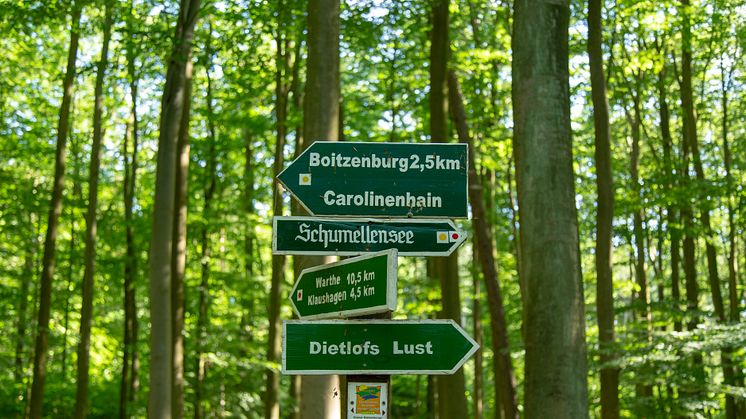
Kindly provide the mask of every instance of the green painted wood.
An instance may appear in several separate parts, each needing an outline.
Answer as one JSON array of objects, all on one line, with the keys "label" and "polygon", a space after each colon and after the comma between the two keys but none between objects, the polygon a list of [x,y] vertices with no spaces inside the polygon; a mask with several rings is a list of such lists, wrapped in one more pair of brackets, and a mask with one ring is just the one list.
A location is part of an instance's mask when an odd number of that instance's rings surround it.
[{"label": "green painted wood", "polygon": [[284,217],[273,217],[273,238],[272,249],[274,254],[313,255],[342,255],[351,256],[394,248],[398,250],[399,256],[448,256],[466,239],[466,233],[457,228],[451,220],[400,219],[382,220],[378,219],[348,218]]},{"label": "green painted wood", "polygon": [[384,217],[428,217],[467,218],[467,147],[463,144],[332,142],[321,141],[312,144],[277,177],[312,215]]},{"label": "green painted wood", "polygon": [[289,295],[289,299],[294,310],[300,319],[339,318],[388,312],[396,309],[397,263],[397,252],[395,248],[383,251],[324,265],[308,268],[302,271]]},{"label": "green painted wood", "polygon": [[480,346],[457,324],[452,320],[397,321],[393,320],[305,321],[283,321],[283,348],[282,370],[284,374],[437,374],[442,375],[453,374]]}]

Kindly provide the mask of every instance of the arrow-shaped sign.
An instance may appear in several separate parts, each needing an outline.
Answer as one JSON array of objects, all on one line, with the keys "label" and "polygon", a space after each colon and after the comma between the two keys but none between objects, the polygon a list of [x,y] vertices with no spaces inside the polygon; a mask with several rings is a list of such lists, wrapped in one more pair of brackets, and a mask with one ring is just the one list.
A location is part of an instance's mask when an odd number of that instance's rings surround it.
[{"label": "arrow-shaped sign", "polygon": [[273,218],[273,236],[272,249],[274,254],[311,255],[355,255],[380,251],[391,248],[396,248],[400,256],[448,256],[466,239],[466,233],[458,229],[451,220],[400,219],[383,220],[371,219],[296,217],[277,216]]},{"label": "arrow-shaped sign", "polygon": [[327,321],[283,321],[282,372],[286,374],[320,375],[325,374],[453,374],[480,346],[453,320],[431,320],[409,321],[375,320]]},{"label": "arrow-shaped sign", "polygon": [[467,145],[457,143],[417,143],[314,142],[277,177],[312,215],[388,217],[426,217],[467,218]]},{"label": "arrow-shaped sign", "polygon": [[339,318],[392,311],[396,309],[397,277],[397,252],[396,248],[324,265],[303,269],[289,296],[290,302],[299,318],[306,319]]}]

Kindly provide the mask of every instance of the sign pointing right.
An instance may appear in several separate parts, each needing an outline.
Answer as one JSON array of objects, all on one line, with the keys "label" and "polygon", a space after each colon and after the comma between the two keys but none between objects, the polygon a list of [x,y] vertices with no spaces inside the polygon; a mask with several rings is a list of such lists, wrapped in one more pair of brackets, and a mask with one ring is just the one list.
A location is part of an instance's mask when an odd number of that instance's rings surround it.
[{"label": "sign pointing right", "polygon": [[430,320],[408,321],[372,320],[328,321],[283,321],[282,373],[287,374],[319,375],[324,374],[436,374],[445,375],[455,373],[480,346],[453,320]]},{"label": "sign pointing right", "polygon": [[400,256],[448,256],[466,240],[466,233],[459,229],[451,220],[399,219],[383,220],[377,219],[298,217],[275,216],[273,220],[273,254],[314,255],[342,255],[349,256],[380,251],[392,248],[397,249]]}]

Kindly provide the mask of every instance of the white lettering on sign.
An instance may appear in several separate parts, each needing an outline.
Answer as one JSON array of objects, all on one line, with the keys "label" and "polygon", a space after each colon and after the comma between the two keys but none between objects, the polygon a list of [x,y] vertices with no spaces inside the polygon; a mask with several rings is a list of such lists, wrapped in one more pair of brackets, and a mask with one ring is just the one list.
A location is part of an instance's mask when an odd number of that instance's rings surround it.
[{"label": "white lettering on sign", "polygon": [[408,344],[404,344],[400,345],[398,341],[393,341],[393,355],[412,354],[420,355],[425,354],[433,354],[432,342],[428,341],[427,343]]},{"label": "white lettering on sign", "polygon": [[350,244],[354,243],[371,244],[414,244],[414,232],[411,230],[402,230],[398,231],[390,230],[376,230],[367,225],[361,226],[355,230],[343,229],[335,229],[325,228],[324,224],[313,228],[307,223],[301,223],[299,226],[299,233],[294,239],[304,242],[317,243],[324,243],[324,248],[327,248],[329,243],[345,243]]},{"label": "white lettering on sign", "polygon": [[316,288],[320,288],[338,285],[341,283],[341,277],[332,273],[330,276],[325,278],[323,277],[319,277],[315,278]]},{"label": "white lettering on sign", "polygon": [[331,190],[324,192],[323,199],[325,204],[331,206],[365,206],[388,207],[423,208],[442,208],[442,197],[438,196],[433,196],[429,191],[426,196],[418,195],[413,195],[408,192],[404,195],[381,195],[371,191],[366,191],[361,194],[339,194]]},{"label": "white lettering on sign", "polygon": [[309,294],[307,297],[307,302],[308,306],[311,306],[327,304],[334,304],[334,305],[347,300],[347,291],[340,291],[333,293],[325,293],[321,295],[317,295]]},{"label": "white lettering on sign", "polygon": [[412,170],[422,172],[426,170],[459,171],[461,168],[461,162],[457,159],[449,159],[436,155],[431,154],[424,156],[424,161],[421,162],[422,156],[415,154],[408,156],[399,157],[387,156],[382,157],[378,156],[374,153],[369,156],[348,156],[336,153],[325,155],[312,151],[309,155],[309,167],[316,167],[362,168],[381,169],[394,169],[404,173]]},{"label": "white lettering on sign", "polygon": [[355,344],[353,345],[351,341],[343,342],[336,344],[330,344],[325,341],[320,342],[316,341],[309,341],[309,354],[314,355],[366,355],[378,355],[380,352],[379,346],[368,341],[361,344]]}]

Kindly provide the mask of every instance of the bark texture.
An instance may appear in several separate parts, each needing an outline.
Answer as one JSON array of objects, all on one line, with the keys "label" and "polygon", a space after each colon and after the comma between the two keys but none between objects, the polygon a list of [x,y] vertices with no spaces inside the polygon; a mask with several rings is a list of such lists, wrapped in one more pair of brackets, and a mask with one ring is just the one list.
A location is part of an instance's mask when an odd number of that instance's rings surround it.
[{"label": "bark texture", "polygon": [[149,287],[151,324],[150,355],[150,389],[148,403],[148,413],[150,418],[170,419],[172,415],[173,332],[172,327],[171,262],[174,218],[176,171],[176,151],[182,117],[186,84],[186,68],[201,0],[182,0],[175,33],[173,49],[169,60],[163,97],[160,122],[152,232],[150,251]]},{"label": "bark texture", "polygon": [[191,51],[187,56],[185,71],[185,80],[184,99],[176,151],[176,162],[173,231],[171,262],[172,343],[172,361],[173,365],[172,378],[172,417],[177,418],[183,417],[184,407],[184,358],[185,284],[186,264],[187,230],[188,181],[190,145],[189,120],[190,122],[193,65]]},{"label": "bark texture", "polygon": [[516,0],[514,12],[513,43],[513,81],[514,147],[521,237],[522,271],[525,278],[525,304],[524,317],[526,354],[525,371],[525,417],[529,419],[553,417],[582,418],[588,416],[586,372],[585,326],[572,157],[569,90],[568,47],[569,2]]},{"label": "bark texture", "polygon": [[[339,127],[340,105],[339,41],[340,19],[340,0],[327,0],[307,2],[308,14],[307,37],[308,53],[306,67],[306,79],[304,99],[304,147],[317,140],[338,140],[340,136]],[[339,376],[303,376],[301,386],[301,417],[305,419],[340,417]],[[329,258],[314,256],[297,257],[299,269],[326,263]]]},{"label": "bark texture", "polygon": [[603,50],[602,0],[588,0],[588,50],[591,79],[595,141],[595,151],[596,183],[598,199],[596,221],[595,265],[596,269],[596,305],[598,321],[601,369],[600,374],[601,414],[604,419],[619,418],[619,397],[618,392],[619,368],[606,365],[614,360],[613,347],[615,337],[614,321],[612,261],[612,229],[614,198],[614,190],[611,159],[611,135],[607,94],[603,62]]}]

